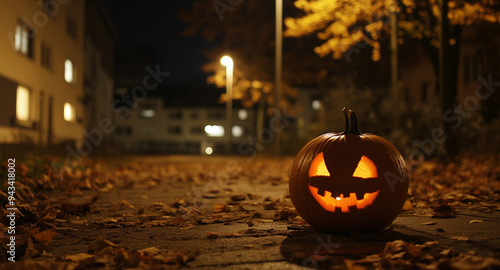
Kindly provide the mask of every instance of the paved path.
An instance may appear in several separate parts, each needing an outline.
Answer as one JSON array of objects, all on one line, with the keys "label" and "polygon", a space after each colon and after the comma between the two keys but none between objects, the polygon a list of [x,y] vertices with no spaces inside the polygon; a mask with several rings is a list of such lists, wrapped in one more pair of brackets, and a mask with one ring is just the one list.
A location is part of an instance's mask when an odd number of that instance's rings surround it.
[{"label": "paved path", "polygon": [[[427,216],[418,216],[411,212],[404,212],[394,222],[391,230],[373,234],[352,235],[336,234],[330,235],[316,233],[305,226],[297,225],[292,219],[276,220],[276,214],[293,206],[287,197],[288,187],[286,180],[288,165],[293,158],[286,158],[279,161],[248,161],[242,158],[174,156],[142,156],[132,158],[130,173],[117,175],[118,179],[110,188],[99,191],[84,191],[81,196],[67,196],[68,201],[80,203],[94,199],[96,211],[76,215],[65,223],[57,224],[58,234],[48,248],[48,252],[58,256],[87,252],[89,244],[99,237],[103,237],[119,246],[132,250],[142,249],[154,246],[159,248],[197,250],[197,256],[183,267],[197,269],[219,269],[224,266],[233,269],[302,269],[302,265],[315,266],[318,250],[346,258],[357,259],[382,252],[387,242],[398,240],[419,244],[436,240],[441,246],[452,247],[460,252],[500,258],[500,211],[485,213],[458,210],[456,218],[438,219]],[[225,173],[231,174],[234,167],[246,169],[249,165],[253,169],[234,180],[224,180]],[[276,166],[268,172],[262,173],[260,167]],[[138,174],[137,168],[146,170]],[[245,195],[239,199],[234,195]],[[191,202],[201,204],[193,206]],[[257,179],[252,178],[253,173]]]}]

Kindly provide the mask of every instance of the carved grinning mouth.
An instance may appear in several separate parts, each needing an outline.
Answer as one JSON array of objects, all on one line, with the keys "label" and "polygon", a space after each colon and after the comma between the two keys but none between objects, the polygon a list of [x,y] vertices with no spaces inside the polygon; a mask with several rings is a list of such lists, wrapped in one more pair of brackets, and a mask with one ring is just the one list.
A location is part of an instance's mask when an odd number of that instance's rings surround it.
[{"label": "carved grinning mouth", "polygon": [[[311,193],[319,204],[326,210],[332,212],[341,212],[345,213],[360,210],[370,206],[378,195],[380,186],[377,180],[378,174],[377,168],[373,162],[366,156],[361,156],[351,177],[348,181],[338,181],[333,180],[325,162],[323,152],[320,152],[313,160],[310,165],[308,186]],[[357,192],[349,192],[354,189]]]},{"label": "carved grinning mouth", "polygon": [[315,187],[308,185],[309,189],[311,193],[319,204],[326,210],[332,212],[341,212],[346,213],[365,208],[373,203],[379,192],[379,190],[371,193],[366,193],[362,194],[358,193],[348,193],[349,196],[345,196],[345,193],[335,197],[332,197],[332,193],[328,191],[324,191],[324,195],[319,194],[319,189]]}]

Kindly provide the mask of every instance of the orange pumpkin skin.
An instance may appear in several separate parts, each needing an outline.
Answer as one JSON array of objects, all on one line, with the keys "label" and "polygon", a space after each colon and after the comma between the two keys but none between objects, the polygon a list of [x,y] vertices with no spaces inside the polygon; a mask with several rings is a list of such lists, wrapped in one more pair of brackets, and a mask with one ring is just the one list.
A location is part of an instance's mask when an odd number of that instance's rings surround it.
[{"label": "orange pumpkin skin", "polygon": [[[292,166],[289,183],[290,196],[293,203],[302,218],[318,231],[329,232],[346,232],[350,231],[369,232],[382,230],[392,223],[401,211],[406,200],[409,180],[404,159],[396,148],[389,142],[383,138],[372,134],[360,134],[357,130],[356,115],[344,107],[344,112],[346,119],[346,130],[342,133],[327,133],[319,136],[311,141],[299,152]],[[362,175],[359,171],[366,171],[368,175]]]}]

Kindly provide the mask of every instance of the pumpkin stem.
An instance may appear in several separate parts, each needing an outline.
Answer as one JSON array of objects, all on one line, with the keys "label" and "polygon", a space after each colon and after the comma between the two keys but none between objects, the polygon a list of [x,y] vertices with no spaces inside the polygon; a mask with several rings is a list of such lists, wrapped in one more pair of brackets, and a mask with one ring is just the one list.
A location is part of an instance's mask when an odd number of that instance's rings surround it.
[{"label": "pumpkin stem", "polygon": [[355,112],[351,111],[350,123],[350,127],[349,134],[361,135],[361,134],[358,129],[358,125],[357,118]]},{"label": "pumpkin stem", "polygon": [[344,107],[342,111],[345,117],[345,128],[344,132],[342,132],[343,135],[347,134],[360,135],[358,128],[357,118],[355,112],[352,111],[347,108],[349,107]]},{"label": "pumpkin stem", "polygon": [[345,117],[345,130],[340,134],[347,134],[349,131],[350,122],[349,119],[349,115],[348,115],[350,111],[349,111],[348,107],[344,107],[342,110],[343,113]]}]

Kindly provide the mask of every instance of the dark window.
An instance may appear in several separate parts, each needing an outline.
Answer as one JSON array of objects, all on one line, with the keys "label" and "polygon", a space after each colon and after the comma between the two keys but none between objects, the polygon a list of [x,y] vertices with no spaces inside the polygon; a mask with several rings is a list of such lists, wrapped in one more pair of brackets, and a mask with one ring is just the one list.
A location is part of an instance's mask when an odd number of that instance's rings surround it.
[{"label": "dark window", "polygon": [[192,119],[198,119],[199,117],[199,113],[197,112],[191,112],[190,117]]},{"label": "dark window", "polygon": [[132,132],[132,131],[130,126],[117,126],[116,129],[116,134],[119,135],[126,135],[130,136]]},{"label": "dark window", "polygon": [[182,118],[182,113],[181,111],[177,111],[175,112],[171,112],[169,113],[169,117],[170,119],[174,119],[181,120]]},{"label": "dark window", "polygon": [[75,20],[68,15],[67,17],[66,24],[66,33],[74,39],[78,38],[77,37],[77,24]]},{"label": "dark window", "polygon": [[185,142],[185,152],[188,153],[194,154],[198,154],[200,153],[201,145],[199,142]]},{"label": "dark window", "polygon": [[15,50],[31,58],[33,58],[33,39],[34,35],[33,31],[26,23],[21,20],[19,20],[16,27],[15,36]]},{"label": "dark window", "polygon": [[210,111],[208,114],[208,118],[211,119],[224,119],[225,117],[225,113],[221,111]]},{"label": "dark window", "polygon": [[167,133],[173,135],[181,135],[182,133],[182,128],[179,126],[176,126],[172,127],[167,127]]},{"label": "dark window", "polygon": [[46,68],[50,69],[52,64],[51,61],[51,48],[48,46],[43,42],[42,41],[41,48],[41,62],[42,66],[46,67]]},{"label": "dark window", "polygon": [[192,126],[190,130],[191,134],[203,134],[203,128],[199,126],[194,126],[193,128]]},{"label": "dark window", "polygon": [[41,7],[52,19],[57,13],[59,5],[53,0],[42,0],[38,2],[41,3]]}]

